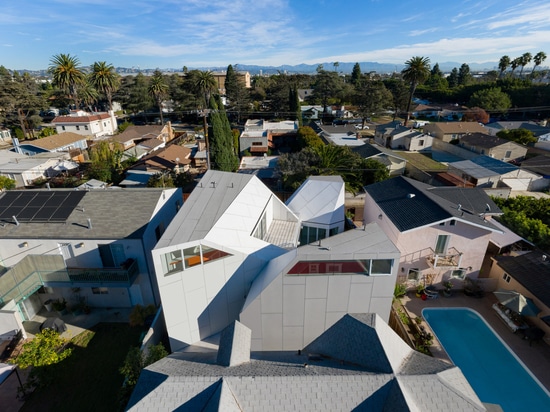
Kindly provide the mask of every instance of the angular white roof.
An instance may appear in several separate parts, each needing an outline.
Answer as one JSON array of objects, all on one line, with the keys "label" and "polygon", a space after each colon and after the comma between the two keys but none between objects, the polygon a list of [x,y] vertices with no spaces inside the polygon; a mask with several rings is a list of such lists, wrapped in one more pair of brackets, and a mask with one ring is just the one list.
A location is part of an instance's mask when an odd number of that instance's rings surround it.
[{"label": "angular white roof", "polygon": [[311,176],[305,181],[291,197],[287,200],[286,204],[303,222],[307,222],[327,225],[342,221],[344,217],[345,187],[343,179],[339,176]]}]

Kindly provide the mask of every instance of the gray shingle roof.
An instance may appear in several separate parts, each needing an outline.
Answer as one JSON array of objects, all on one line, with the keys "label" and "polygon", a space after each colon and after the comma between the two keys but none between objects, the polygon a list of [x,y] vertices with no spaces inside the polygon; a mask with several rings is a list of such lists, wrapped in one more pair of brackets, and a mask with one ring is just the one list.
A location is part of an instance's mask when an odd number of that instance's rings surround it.
[{"label": "gray shingle roof", "polygon": [[535,296],[548,307],[550,307],[550,260],[548,257],[543,261],[544,252],[538,251],[531,252],[517,256],[495,256],[495,259],[500,267],[507,273],[520,283]]},{"label": "gray shingle roof", "polygon": [[404,232],[454,218],[483,227],[492,231],[499,230],[486,219],[486,215],[501,214],[500,210],[483,190],[475,188],[435,187],[401,176],[370,185],[365,187],[366,191],[373,199],[393,223],[399,231]]},{"label": "gray shingle roof", "polygon": [[[453,365],[414,352],[375,314],[346,315],[301,352],[252,352],[250,362],[228,367],[217,365],[215,351],[189,351],[174,353],[143,370],[127,408],[132,411],[168,410],[259,411],[341,411],[358,410],[363,411],[412,410],[435,411],[481,411],[485,409],[458,368]],[[407,363],[423,363],[422,374],[403,374],[393,368],[388,357],[398,357],[405,366],[403,370],[411,371],[417,368],[407,368]]]},{"label": "gray shingle roof", "polygon": [[[111,189],[87,191],[82,199],[69,216],[66,223],[28,223],[22,222],[18,225],[11,223],[0,224],[0,237],[7,239],[107,239],[140,238],[153,215],[162,195],[163,189],[156,188],[126,189]],[[92,223],[92,228],[88,230],[88,218]],[[0,205],[3,200],[0,196]]]}]

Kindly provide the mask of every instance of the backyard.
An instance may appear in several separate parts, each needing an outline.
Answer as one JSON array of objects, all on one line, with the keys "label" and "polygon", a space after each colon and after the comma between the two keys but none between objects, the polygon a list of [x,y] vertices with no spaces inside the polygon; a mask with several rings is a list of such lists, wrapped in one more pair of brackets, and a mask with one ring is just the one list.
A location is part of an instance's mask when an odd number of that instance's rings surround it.
[{"label": "backyard", "polygon": [[122,411],[125,405],[120,405],[119,394],[124,378],[119,371],[130,347],[138,344],[143,328],[133,327],[123,323],[101,323],[71,339],[69,344],[73,349],[72,355],[58,364],[48,366],[48,375],[52,378],[45,387],[37,389],[29,395],[20,411],[49,411],[53,410],[68,411]]}]

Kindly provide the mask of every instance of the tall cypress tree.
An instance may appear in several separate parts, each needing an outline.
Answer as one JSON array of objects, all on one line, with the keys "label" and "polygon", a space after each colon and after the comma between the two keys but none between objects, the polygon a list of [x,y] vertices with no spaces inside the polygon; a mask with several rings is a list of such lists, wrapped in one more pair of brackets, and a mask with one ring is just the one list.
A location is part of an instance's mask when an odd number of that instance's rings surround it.
[{"label": "tall cypress tree", "polygon": [[213,169],[227,171],[235,171],[238,167],[238,158],[235,154],[233,146],[233,139],[230,125],[223,104],[218,95],[217,99],[212,96],[210,100],[211,118],[211,130],[209,134],[210,138],[210,150],[212,166]]}]

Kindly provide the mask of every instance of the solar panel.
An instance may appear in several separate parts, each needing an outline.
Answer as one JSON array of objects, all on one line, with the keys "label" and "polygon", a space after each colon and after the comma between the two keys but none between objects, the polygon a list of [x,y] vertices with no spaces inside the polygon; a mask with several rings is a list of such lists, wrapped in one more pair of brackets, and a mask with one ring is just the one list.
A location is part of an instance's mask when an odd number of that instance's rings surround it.
[{"label": "solar panel", "polygon": [[7,220],[12,221],[14,215],[21,222],[65,222],[75,208],[80,202],[87,192],[81,191],[11,191],[5,193],[0,199],[0,220]]}]

